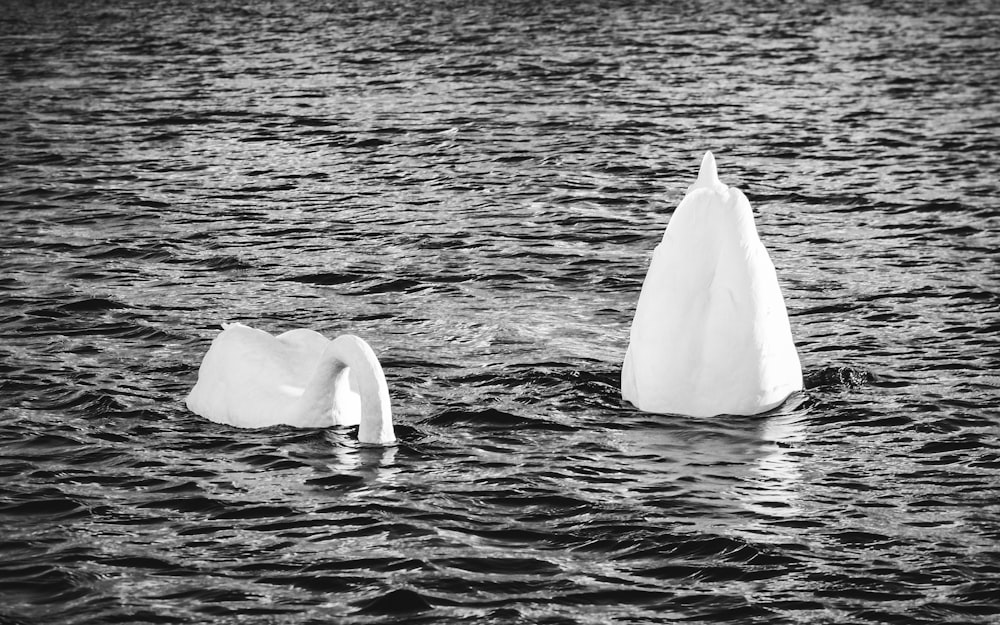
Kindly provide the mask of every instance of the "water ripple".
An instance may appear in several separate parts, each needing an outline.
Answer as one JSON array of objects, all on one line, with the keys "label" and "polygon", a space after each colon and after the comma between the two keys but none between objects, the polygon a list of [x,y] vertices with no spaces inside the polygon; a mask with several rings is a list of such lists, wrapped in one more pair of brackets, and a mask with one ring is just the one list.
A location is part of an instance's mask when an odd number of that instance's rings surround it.
[{"label": "water ripple", "polygon": [[[388,3],[248,2],[226,5],[179,0],[167,3],[13,3],[0,25],[0,408],[1,623],[163,622],[790,623],[988,623],[1000,616],[997,366],[998,236],[998,17],[989,3],[972,0],[938,6],[727,3],[707,11],[700,3]],[[650,255],[706,148],[716,153],[725,180],[745,191],[778,271],[804,368],[807,389],[765,416],[711,420],[637,413],[620,399],[618,377],[628,326]],[[226,320],[278,331],[301,326],[368,337],[387,370],[400,444],[385,450],[358,446],[355,428],[234,430],[190,415],[182,405],[208,342]]]}]

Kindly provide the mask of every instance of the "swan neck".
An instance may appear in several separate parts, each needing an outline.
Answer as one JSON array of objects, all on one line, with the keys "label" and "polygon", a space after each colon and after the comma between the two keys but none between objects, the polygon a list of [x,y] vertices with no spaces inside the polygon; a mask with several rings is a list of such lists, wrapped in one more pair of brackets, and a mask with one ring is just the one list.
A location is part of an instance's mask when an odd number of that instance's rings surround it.
[{"label": "swan neck", "polygon": [[346,365],[352,381],[360,396],[361,404],[361,414],[358,437],[361,444],[382,445],[394,444],[395,440],[388,389],[382,368],[374,352],[368,344],[358,337],[351,335],[342,335],[331,342],[327,349],[325,356]]}]

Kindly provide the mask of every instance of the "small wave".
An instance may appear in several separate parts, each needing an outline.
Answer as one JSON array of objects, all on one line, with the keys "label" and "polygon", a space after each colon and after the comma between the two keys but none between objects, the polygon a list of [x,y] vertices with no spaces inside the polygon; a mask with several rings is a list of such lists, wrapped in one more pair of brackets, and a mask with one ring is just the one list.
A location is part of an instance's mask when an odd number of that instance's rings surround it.
[{"label": "small wave", "polygon": [[136,322],[118,321],[84,326],[73,328],[60,328],[61,334],[70,337],[98,336],[133,339],[142,339],[152,343],[167,343],[179,339],[175,335],[154,327]]},{"label": "small wave", "polygon": [[138,260],[156,262],[169,262],[175,259],[169,251],[157,248],[147,249],[112,244],[108,245],[98,246],[86,254],[85,257],[94,260]]},{"label": "small wave", "polygon": [[428,286],[418,281],[409,279],[391,279],[393,280],[380,281],[356,292],[357,295],[369,295],[401,292],[410,293],[426,288]]},{"label": "small wave", "polygon": [[200,261],[203,266],[211,270],[222,272],[235,271],[245,271],[253,268],[253,266],[239,257],[227,255],[213,257]]},{"label": "small wave", "polygon": [[65,303],[59,306],[58,310],[73,312],[100,312],[112,310],[116,310],[128,308],[125,304],[106,298],[87,298]]},{"label": "small wave", "polygon": [[289,458],[283,455],[268,453],[256,453],[241,458],[241,461],[250,465],[262,467],[270,471],[292,470],[299,469],[308,468],[309,465],[303,462]]},{"label": "small wave", "polygon": [[615,557],[616,560],[634,560],[639,559],[666,560],[695,558],[718,559],[750,565],[763,566],[786,566],[796,562],[793,558],[773,552],[768,549],[737,538],[711,535],[707,536],[676,536],[659,538],[662,544],[631,549]]},{"label": "small wave", "polygon": [[48,519],[62,519],[86,516],[89,512],[87,507],[80,502],[70,498],[58,496],[54,497],[41,497],[37,496],[29,501],[5,503],[0,504],[0,516],[36,516]]},{"label": "small wave", "polygon": [[237,508],[224,511],[214,516],[215,519],[250,519],[273,518],[286,518],[291,516],[295,516],[298,512],[287,506],[273,506],[263,505],[259,506],[251,505],[245,505]]},{"label": "small wave", "polygon": [[434,561],[436,565],[455,568],[475,573],[490,574],[516,574],[520,575],[557,574],[561,571],[561,567],[548,561],[531,558],[505,557],[492,557],[488,558],[476,557],[462,557]]},{"label": "small wave", "polygon": [[386,140],[372,137],[372,138],[357,139],[347,144],[345,147],[350,148],[374,148],[390,144],[390,142]]},{"label": "small wave", "polygon": [[255,581],[259,583],[277,586],[293,586],[305,590],[322,593],[342,592],[352,590],[364,581],[360,578],[328,575],[288,575],[284,576],[266,576],[260,577]]},{"label": "small wave", "polygon": [[[929,442],[918,448],[912,453],[923,455],[935,455],[948,454],[956,452],[966,452],[974,450],[995,450],[1000,449],[998,445],[982,440],[977,436],[966,436],[968,437],[955,438],[939,441]],[[963,454],[963,457],[969,457],[969,454]]]},{"label": "small wave", "polygon": [[97,560],[100,564],[117,567],[137,568],[166,572],[176,570],[176,565],[161,559],[145,556],[121,556],[117,557],[104,558]]},{"label": "small wave", "polygon": [[564,594],[553,597],[552,601],[559,604],[577,606],[622,605],[631,605],[635,606],[642,605],[656,604],[673,596],[673,593],[666,591],[650,590],[634,588],[619,588]]},{"label": "small wave", "polygon": [[433,606],[427,597],[415,591],[407,589],[397,589],[361,603],[359,612],[364,614],[383,615],[395,615],[422,612],[432,610]]},{"label": "small wave", "polygon": [[193,512],[209,514],[216,514],[224,512],[227,508],[227,504],[218,500],[202,496],[196,496],[194,497],[180,497],[158,498],[156,500],[137,504],[137,508],[144,508],[172,510],[178,512]]},{"label": "small wave", "polygon": [[425,423],[436,427],[460,425],[467,425],[490,430],[538,430],[563,432],[576,430],[572,427],[544,419],[523,417],[495,409],[488,409],[480,411],[467,411],[452,408],[428,419]]},{"label": "small wave", "polygon": [[785,571],[749,571],[743,568],[734,566],[712,566],[672,564],[634,571],[636,575],[643,577],[650,577],[660,579],[673,579],[704,582],[724,582],[754,579],[763,579],[783,574]]},{"label": "small wave", "polygon": [[[5,592],[5,604],[7,603],[6,599],[35,597],[39,603],[47,603],[52,601],[71,602],[91,592],[90,586],[95,580],[88,575],[77,571],[72,571],[59,564],[24,564],[26,565],[0,566],[0,579]],[[8,621],[3,611],[8,606],[4,605],[0,610],[0,624],[23,625],[38,623],[35,619],[13,620]]]},{"label": "small wave", "polygon": [[71,389],[38,398],[29,405],[34,409],[47,410],[58,410],[77,409],[94,416],[101,416],[126,410],[127,406],[114,396],[88,389]]},{"label": "small wave", "polygon": [[869,546],[880,545],[885,546],[886,543],[895,542],[895,540],[885,535],[873,532],[859,531],[840,531],[826,535],[831,539],[841,543],[853,545],[864,545]]},{"label": "small wave", "polygon": [[338,285],[354,282],[360,278],[357,274],[348,274],[332,272],[324,272],[322,273],[314,273],[304,274],[287,278],[285,279],[288,281],[325,286]]},{"label": "small wave", "polygon": [[305,484],[323,489],[336,489],[356,486],[364,482],[364,478],[356,475],[337,474],[328,476],[306,480]]}]

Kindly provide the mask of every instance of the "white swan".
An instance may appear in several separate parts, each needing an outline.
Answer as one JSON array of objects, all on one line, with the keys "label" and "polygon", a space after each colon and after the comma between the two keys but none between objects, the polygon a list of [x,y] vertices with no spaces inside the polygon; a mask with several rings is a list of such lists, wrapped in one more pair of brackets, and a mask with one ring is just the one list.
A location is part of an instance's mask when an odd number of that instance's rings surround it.
[{"label": "white swan", "polygon": [[217,335],[201,363],[197,382],[185,401],[189,410],[212,421],[247,428],[253,428],[284,424],[302,427],[324,427],[334,425],[360,425],[358,437],[361,444],[388,445],[395,442],[388,388],[381,365],[371,347],[364,340],[352,335],[342,335],[331,341],[309,328],[292,330],[275,337],[266,332],[237,323],[223,324],[223,331]]},{"label": "white swan", "polygon": [[743,192],[719,182],[714,156],[708,151],[702,161],[699,176],[674,213],[654,254],[640,293],[622,370],[622,396],[642,411],[700,416],[726,414],[755,415],[778,406],[792,393],[802,389],[802,374],[785,307],[773,264],[758,237],[750,205]]}]

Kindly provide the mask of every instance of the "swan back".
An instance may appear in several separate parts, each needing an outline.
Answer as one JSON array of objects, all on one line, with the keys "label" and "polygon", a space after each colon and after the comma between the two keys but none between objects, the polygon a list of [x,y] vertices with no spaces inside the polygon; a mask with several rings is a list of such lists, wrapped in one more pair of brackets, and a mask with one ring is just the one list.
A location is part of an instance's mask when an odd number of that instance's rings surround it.
[{"label": "swan back", "polygon": [[706,416],[721,414],[755,414],[776,407],[791,393],[802,388],[801,371],[776,273],[756,230],[750,203],[740,190],[726,186],[718,179],[714,157],[710,152],[705,155],[698,178],[672,216],[660,244],[656,247],[639,297],[622,372],[622,396],[643,411]]},{"label": "swan back", "polygon": [[[266,332],[237,323],[223,324],[223,330],[215,337],[200,366],[197,382],[187,397],[186,404],[191,411],[213,421],[239,427],[262,427],[289,422],[292,406],[303,394],[306,384],[316,369],[329,340],[311,330],[296,330],[276,337]],[[333,425],[331,421],[321,425]]]}]

